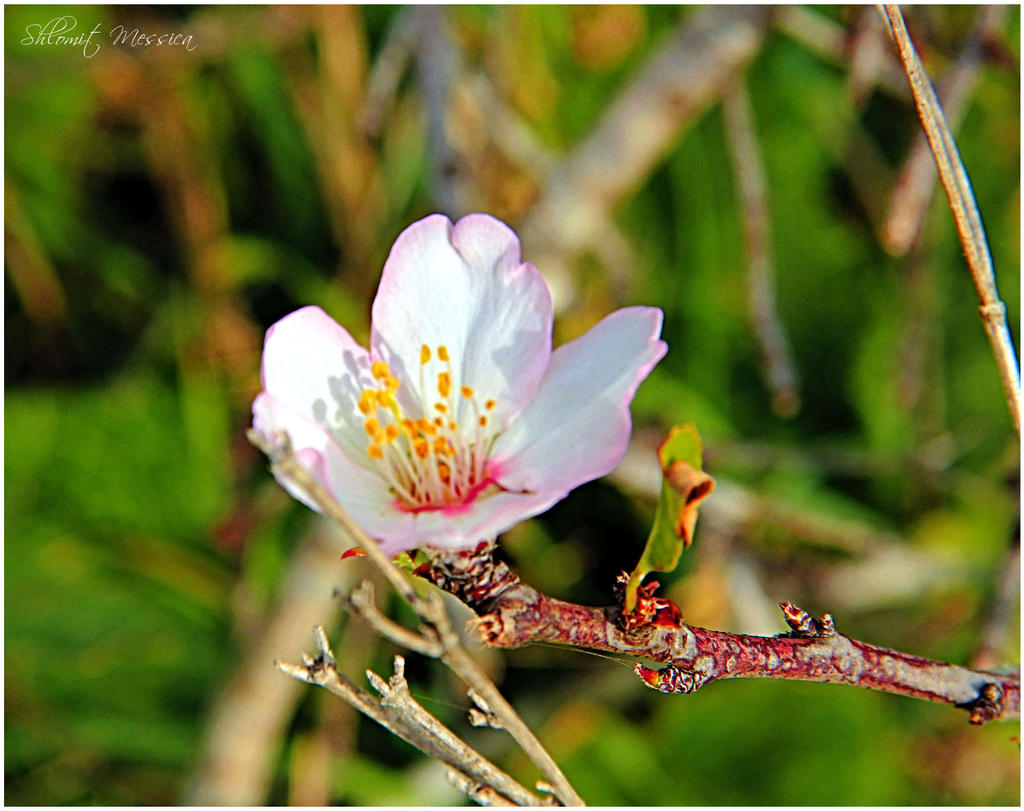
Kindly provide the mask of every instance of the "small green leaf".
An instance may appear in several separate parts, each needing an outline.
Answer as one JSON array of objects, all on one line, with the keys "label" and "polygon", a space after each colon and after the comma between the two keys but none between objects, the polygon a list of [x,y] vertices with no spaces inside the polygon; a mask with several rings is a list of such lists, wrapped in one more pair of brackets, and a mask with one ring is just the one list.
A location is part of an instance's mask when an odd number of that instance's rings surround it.
[{"label": "small green leaf", "polygon": [[691,544],[700,502],[713,491],[714,480],[702,471],[702,444],[696,428],[691,424],[673,427],[659,449],[658,454],[663,476],[661,491],[651,532],[639,563],[630,576],[625,591],[625,611],[630,612],[636,607],[637,591],[645,576],[652,571],[672,571],[678,563],[681,552]]},{"label": "small green leaf", "polygon": [[401,552],[393,558],[393,562],[400,568],[409,572],[413,572],[420,566],[428,562],[430,558],[427,554],[420,549],[415,549],[412,553],[406,552]]}]

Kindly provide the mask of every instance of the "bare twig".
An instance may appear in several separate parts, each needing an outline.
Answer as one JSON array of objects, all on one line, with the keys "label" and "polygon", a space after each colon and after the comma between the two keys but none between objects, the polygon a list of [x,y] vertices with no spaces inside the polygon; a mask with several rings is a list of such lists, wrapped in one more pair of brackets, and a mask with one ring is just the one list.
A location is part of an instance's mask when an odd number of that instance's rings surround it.
[{"label": "bare twig", "polygon": [[[740,69],[749,62],[758,49],[770,13],[766,7],[711,6],[692,13],[605,111],[595,128],[548,177],[540,197],[521,229],[524,243],[530,244],[533,255],[569,253],[600,239],[600,229],[610,209],[641,182],[675,142],[682,128],[715,100]],[[546,260],[537,259],[538,266],[548,267]]]},{"label": "bare twig", "polygon": [[[414,606],[428,628],[434,631],[441,652],[439,658],[469,685],[478,704],[482,700],[488,709],[551,782],[559,799],[566,805],[583,805],[583,801],[568,782],[555,762],[541,745],[530,729],[462,646],[440,602],[435,599]],[[504,588],[503,578],[499,577],[492,580],[494,588]],[[440,561],[444,559],[443,554],[434,559]]]},{"label": "bare twig", "polygon": [[981,637],[981,642],[971,659],[972,666],[980,668],[996,667],[1002,664],[1001,653],[1009,635],[1009,629],[1014,617],[1020,611],[1014,611],[1019,599],[1020,589],[1020,552],[1019,537],[1017,537],[1003,564],[995,588],[995,593]]},{"label": "bare twig", "polygon": [[424,622],[423,633],[432,635],[442,650],[441,659],[485,699],[508,732],[556,789],[559,800],[565,805],[584,805],[582,800],[529,728],[460,644],[443,607],[436,595],[424,597],[417,594],[409,580],[391,562],[378,546],[351,518],[332,495],[298,463],[286,433],[267,438],[254,430],[248,432],[249,440],[270,457],[273,473],[289,480],[303,490],[320,511],[340,526],[364,551]]},{"label": "bare twig", "polygon": [[488,134],[501,151],[534,174],[543,177],[556,166],[556,156],[533,132],[529,125],[515,109],[504,101],[490,79],[483,72],[468,73],[464,71],[455,90],[459,96],[474,107],[486,125]]},{"label": "bare twig", "polygon": [[740,81],[724,96],[725,129],[733,160],[733,166],[745,231],[748,266],[748,300],[754,333],[761,347],[765,378],[772,396],[773,409],[779,416],[790,417],[798,411],[800,400],[797,385],[797,379],[787,341],[778,316],[771,256],[769,207],[764,172],[758,149],[749,96],[744,83]]},{"label": "bare twig", "polygon": [[372,583],[364,581],[347,598],[339,588],[334,593],[350,611],[365,621],[379,634],[400,646],[432,658],[438,658],[442,649],[435,639],[425,637],[407,629],[388,618],[377,609],[374,600],[374,591]]},{"label": "bare twig", "polygon": [[252,647],[241,656],[237,668],[213,705],[198,766],[184,797],[185,805],[260,805],[265,803],[273,771],[274,756],[280,737],[301,695],[299,686],[286,680],[264,678],[263,667],[293,639],[295,627],[306,627],[338,612],[332,607],[331,588],[338,583],[338,573],[331,563],[337,559],[337,553],[322,527],[318,529],[294,557],[284,578],[278,604],[255,638]]},{"label": "bare twig", "polygon": [[338,671],[323,628],[317,625],[313,630],[319,656],[315,658],[303,654],[303,666],[274,662],[278,669],[296,679],[325,688],[427,755],[457,769],[477,783],[489,786],[513,804],[531,806],[541,805],[541,800],[466,744],[413,699],[404,676],[404,659],[395,657],[395,674],[386,682],[370,670],[367,677],[382,697],[379,702]]},{"label": "bare twig", "polygon": [[1006,319],[1005,304],[999,299],[995,276],[982,222],[967,175],[941,108],[908,34],[899,6],[885,5],[882,10],[900,54],[923,126],[936,161],[940,177],[949,199],[980,304],[979,311],[994,354],[1015,429],[1019,437],[1021,428],[1020,405],[1020,374],[1018,361]]},{"label": "bare twig", "polygon": [[[932,153],[927,136],[922,131],[916,139],[911,153],[900,172],[890,200],[889,209],[881,230],[881,241],[886,250],[895,255],[903,255],[909,251],[919,236],[932,197],[937,176],[936,160]],[[938,97],[950,128],[957,129],[966,109],[966,104],[984,59],[984,44],[999,27],[1008,7],[998,5],[980,6],[974,28],[952,68],[938,87]]]},{"label": "bare twig", "polygon": [[417,52],[417,73],[426,111],[427,127],[427,145],[431,165],[433,196],[438,210],[454,218],[463,215],[464,203],[456,158],[446,133],[449,103],[456,60],[453,43],[447,29],[447,8],[442,5],[424,5],[415,10],[419,20],[419,38]]},{"label": "bare twig", "polygon": [[485,806],[514,806],[514,804],[490,786],[476,782],[455,768],[449,768],[446,773],[446,777],[450,783],[480,805]]},{"label": "bare twig", "polygon": [[[783,5],[778,7],[773,16],[773,26],[830,64],[845,66],[848,60],[848,36],[843,25],[830,19],[820,12],[803,5]],[[887,93],[905,99],[908,93],[902,74],[895,62],[888,60],[874,78]]]},{"label": "bare twig", "polygon": [[383,45],[370,71],[365,97],[359,116],[360,125],[365,135],[375,137],[380,133],[385,117],[393,102],[402,76],[415,48],[420,19],[414,8],[403,7],[391,22]]},{"label": "bare twig", "polygon": [[903,97],[908,96],[903,74],[890,51],[884,24],[869,6],[860,9],[847,47],[848,57],[847,82],[854,107],[861,107],[870,92],[884,76],[902,91]]}]

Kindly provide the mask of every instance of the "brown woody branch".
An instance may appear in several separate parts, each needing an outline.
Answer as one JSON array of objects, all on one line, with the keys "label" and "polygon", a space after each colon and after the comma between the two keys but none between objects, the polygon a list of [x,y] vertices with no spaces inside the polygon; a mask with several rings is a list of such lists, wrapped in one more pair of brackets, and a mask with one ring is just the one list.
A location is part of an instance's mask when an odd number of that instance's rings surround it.
[{"label": "brown woody branch", "polygon": [[969,711],[971,723],[1020,718],[1020,677],[970,669],[868,644],[836,632],[832,618],[826,614],[819,621],[787,602],[781,605],[791,633],[770,637],[729,633],[687,625],[671,602],[646,595],[647,604],[638,609],[640,615],[625,616],[619,607],[587,607],[551,598],[520,582],[509,587],[507,577],[497,592],[474,587],[473,571],[490,578],[488,563],[478,554],[463,554],[458,578],[449,577],[452,557],[435,559],[426,574],[433,582],[467,602],[478,612],[477,631],[486,645],[513,648],[539,641],[645,658],[666,665],[658,672],[638,664],[635,671],[648,685],[665,692],[690,693],[719,678],[771,678],[846,684],[953,705]]}]

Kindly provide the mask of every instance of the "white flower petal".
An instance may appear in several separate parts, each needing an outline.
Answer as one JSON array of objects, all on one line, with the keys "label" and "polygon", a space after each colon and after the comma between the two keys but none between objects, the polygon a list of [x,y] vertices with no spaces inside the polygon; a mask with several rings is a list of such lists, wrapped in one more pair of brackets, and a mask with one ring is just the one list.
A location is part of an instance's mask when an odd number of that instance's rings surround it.
[{"label": "white flower petal", "polygon": [[[375,355],[386,361],[404,386],[397,393],[404,406],[429,414],[438,398],[437,375],[447,367],[437,360],[437,347],[445,346],[450,356],[451,380],[460,425],[477,417],[469,402],[457,395],[462,385],[473,388],[478,408],[491,398],[497,402],[490,419],[497,427],[519,412],[533,396],[550,358],[552,309],[549,291],[537,269],[521,262],[518,238],[508,227],[488,215],[468,215],[453,226],[444,215],[433,215],[410,226],[398,237],[387,260],[373,307],[371,345]],[[421,367],[421,346],[430,348],[432,362]],[[423,368],[423,392],[416,396]]]},{"label": "white flower petal", "polygon": [[[262,392],[253,403],[253,426],[256,431],[272,440],[278,432],[287,433],[298,462],[360,523],[375,516],[393,511],[392,498],[380,477],[356,463],[340,448],[329,431],[267,392]],[[287,478],[276,476],[289,493],[313,509],[318,509],[307,497],[304,491]]]},{"label": "white flower petal", "polygon": [[261,374],[264,390],[293,411],[330,430],[336,441],[355,459],[362,461],[367,445],[363,424],[365,417],[359,411],[357,405],[362,389],[377,386],[370,373],[369,352],[357,344],[348,332],[317,306],[307,306],[278,321],[268,330],[265,340]]},{"label": "white flower petal", "polygon": [[665,343],[659,339],[663,313],[655,307],[629,307],[612,313],[575,341],[558,348],[552,355],[551,363],[534,400],[497,441],[491,456],[499,483],[508,490],[541,493],[549,491],[565,493],[580,484],[608,473],[622,458],[631,430],[630,403],[637,387],[667,350]]}]

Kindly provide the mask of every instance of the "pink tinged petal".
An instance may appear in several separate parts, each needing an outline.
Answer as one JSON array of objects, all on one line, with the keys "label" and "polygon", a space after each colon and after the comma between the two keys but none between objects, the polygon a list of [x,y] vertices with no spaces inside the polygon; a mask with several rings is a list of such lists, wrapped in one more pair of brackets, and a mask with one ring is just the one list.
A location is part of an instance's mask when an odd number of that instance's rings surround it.
[{"label": "pink tinged petal", "polygon": [[[501,425],[527,405],[538,387],[551,354],[552,304],[547,286],[534,266],[520,262],[520,244],[512,229],[488,215],[476,214],[464,217],[453,226],[445,215],[432,215],[408,227],[397,239],[386,262],[372,312],[373,329],[371,340],[372,351],[388,363],[393,373],[405,382],[398,394],[404,405],[411,407],[414,401],[428,413],[437,399],[437,373],[446,367],[439,365],[426,366],[420,399],[413,394],[420,389],[421,347],[426,344],[436,362],[438,346],[446,347],[451,358],[452,386],[456,394],[463,385],[471,386],[480,407],[492,398],[497,404],[491,416],[492,424]],[[475,417],[469,401],[458,400],[460,423]]]},{"label": "pink tinged petal", "polygon": [[447,549],[472,549],[482,540],[490,540],[522,521],[543,512],[567,493],[542,493],[526,494],[502,492],[486,496],[462,508],[406,514],[404,518],[392,515],[382,533],[382,549],[389,555],[421,546],[430,546]]},{"label": "pink tinged petal", "polygon": [[357,406],[362,389],[377,386],[370,373],[370,354],[355,342],[351,335],[318,307],[307,306],[281,319],[268,330],[265,340],[261,374],[264,390],[297,413],[330,430],[335,439],[353,458],[363,460],[367,444],[363,424],[365,417]]},{"label": "pink tinged petal", "polygon": [[622,458],[632,429],[629,405],[637,388],[668,348],[659,338],[663,315],[659,308],[631,307],[613,312],[581,337],[557,349],[534,400],[498,439],[490,457],[502,471],[499,481],[507,490],[534,492],[566,492],[580,484],[608,473]]}]

